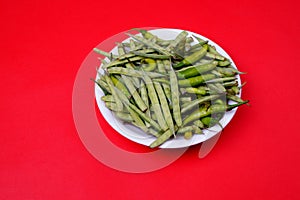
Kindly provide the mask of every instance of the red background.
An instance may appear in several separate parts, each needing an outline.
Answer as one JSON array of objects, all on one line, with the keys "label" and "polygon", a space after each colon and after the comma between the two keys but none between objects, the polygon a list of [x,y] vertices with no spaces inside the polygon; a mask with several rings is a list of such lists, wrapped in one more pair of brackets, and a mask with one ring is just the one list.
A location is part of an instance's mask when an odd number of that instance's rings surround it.
[{"label": "red background", "polygon": [[[299,131],[299,63],[299,6],[296,0],[276,1],[246,1],[232,0],[220,2],[191,0],[166,2],[157,0],[147,1],[76,1],[9,1],[0,0],[0,7],[0,84],[1,88],[0,109],[1,113],[0,140],[0,199],[172,199],[186,199],[194,197],[201,199],[299,199],[299,170],[300,166]],[[72,91],[76,73],[87,54],[98,44],[110,36],[133,27],[145,27],[147,26],[178,28],[193,31],[212,39],[224,48],[232,57],[240,70],[249,72],[241,78],[248,83],[243,91],[243,98],[251,101],[251,107],[244,106],[240,108],[232,121],[225,129],[213,151],[203,159],[198,158],[199,145],[192,147],[179,159],[164,169],[147,174],[132,174],[120,172],[107,167],[92,157],[81,143],[76,131],[72,115]],[[112,140],[122,146],[139,151],[143,148],[119,136],[111,136]]]}]

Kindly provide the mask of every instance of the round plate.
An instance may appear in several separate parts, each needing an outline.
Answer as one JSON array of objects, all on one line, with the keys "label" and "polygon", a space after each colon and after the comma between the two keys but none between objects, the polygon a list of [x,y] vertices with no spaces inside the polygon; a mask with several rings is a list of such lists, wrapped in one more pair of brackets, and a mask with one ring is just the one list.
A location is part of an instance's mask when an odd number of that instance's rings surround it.
[{"label": "round plate", "polygon": [[[95,91],[96,101],[99,109],[102,114],[107,122],[119,133],[130,140],[134,141],[134,142],[148,146],[157,138],[144,132],[140,129],[134,126],[124,122],[115,117],[113,113],[107,108],[101,98],[104,94],[102,90],[95,84]],[[221,127],[217,125],[213,126],[208,129],[203,130],[203,134],[194,134],[191,139],[187,140],[182,136],[178,136],[175,138],[170,139],[158,147],[163,148],[180,148],[187,147],[193,145],[198,144],[207,140],[217,134],[221,131]],[[163,28],[148,30],[160,38],[168,40],[175,39],[178,34],[184,30],[177,29]],[[217,44],[211,40],[203,36],[193,32],[187,31],[190,36],[194,35],[203,39],[208,40],[211,45],[215,46],[218,52],[222,55],[230,59],[233,67],[237,68],[235,64],[228,54]],[[220,122],[223,128],[228,124],[233,117],[237,109],[237,108],[226,112],[224,116]],[[109,42],[115,44],[120,38],[119,34],[115,41],[113,37],[109,38]],[[116,46],[111,52],[115,54],[118,54]],[[237,80],[239,85],[241,85],[241,81],[239,76],[237,74]],[[123,42],[128,42],[130,38],[126,38]],[[97,74],[96,81],[100,76]],[[101,70],[101,65],[100,68],[100,73],[104,73]],[[239,95],[241,95],[241,90]],[[99,48],[101,49],[101,45]]]}]

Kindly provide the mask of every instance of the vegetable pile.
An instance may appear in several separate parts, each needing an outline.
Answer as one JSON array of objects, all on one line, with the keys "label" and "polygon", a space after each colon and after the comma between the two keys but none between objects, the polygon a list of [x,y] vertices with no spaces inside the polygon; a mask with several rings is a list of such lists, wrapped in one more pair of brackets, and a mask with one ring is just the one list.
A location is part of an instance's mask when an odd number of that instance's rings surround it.
[{"label": "vegetable pile", "polygon": [[218,124],[226,112],[249,102],[241,99],[238,95],[243,84],[239,85],[237,79],[237,75],[242,73],[232,66],[230,60],[217,52],[216,48],[207,41],[183,31],[173,40],[165,40],[160,38],[146,30],[135,29],[141,33],[136,35],[128,34],[131,38],[127,42],[117,43],[118,55],[110,53],[94,48],[94,51],[107,57],[102,62],[101,68],[105,73],[99,73],[99,79],[95,81],[105,94],[101,99],[105,102],[106,107],[112,111],[116,117],[141,129],[148,134],[155,136],[156,140],[150,144],[151,148],[158,147],[172,137],[183,136],[188,140],[195,134],[202,134],[202,130]]}]

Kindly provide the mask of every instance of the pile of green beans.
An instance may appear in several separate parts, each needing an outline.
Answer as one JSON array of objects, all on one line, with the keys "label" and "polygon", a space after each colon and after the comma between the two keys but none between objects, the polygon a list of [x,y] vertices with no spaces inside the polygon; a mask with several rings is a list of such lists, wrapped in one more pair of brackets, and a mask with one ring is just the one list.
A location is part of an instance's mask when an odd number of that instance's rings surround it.
[{"label": "pile of green beans", "polygon": [[243,84],[239,85],[237,79],[237,75],[242,73],[232,66],[230,60],[219,53],[209,42],[183,31],[173,40],[164,40],[151,33],[146,30],[137,29],[141,34],[136,35],[128,34],[131,38],[129,42],[117,43],[118,54],[113,54],[94,48],[94,51],[106,57],[102,62],[101,67],[105,73],[99,73],[99,79],[95,81],[105,94],[102,98],[107,108],[111,110],[118,118],[139,128],[148,134],[155,136],[156,140],[149,146],[152,148],[157,147],[173,137],[182,137],[189,139],[195,134],[203,134],[203,130],[220,123],[219,122],[227,111],[229,111],[238,106],[248,103],[248,100],[242,100],[238,95]]}]

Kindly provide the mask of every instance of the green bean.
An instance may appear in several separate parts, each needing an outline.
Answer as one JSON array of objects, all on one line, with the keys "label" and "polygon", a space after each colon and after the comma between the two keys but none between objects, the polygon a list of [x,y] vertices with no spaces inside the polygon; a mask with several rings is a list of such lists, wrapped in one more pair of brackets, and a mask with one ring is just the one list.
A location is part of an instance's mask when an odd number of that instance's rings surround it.
[{"label": "green bean", "polygon": [[110,68],[106,71],[108,71],[108,73],[113,74],[121,74],[135,77],[139,77],[140,78],[144,76],[145,75],[146,75],[152,78],[164,77],[165,75],[159,73],[151,72],[138,71],[138,70],[131,69],[120,67],[112,67],[114,68]]},{"label": "green bean", "polygon": [[154,83],[154,84],[157,94],[159,98],[163,114],[165,120],[169,128],[174,135],[175,136],[174,126],[172,117],[167,100],[162,88],[160,84],[155,82]]},{"label": "green bean", "polygon": [[99,71],[98,76],[99,74],[99,80],[103,81],[103,83],[104,81],[106,85],[106,80],[105,76],[107,76],[107,74],[101,74]]},{"label": "green bean", "polygon": [[123,112],[114,112],[115,115],[120,119],[126,122],[133,122],[134,121],[130,114]]},{"label": "green bean", "polygon": [[181,104],[181,108],[183,108],[189,105],[189,102],[184,102]]},{"label": "green bean", "polygon": [[[134,67],[132,63],[130,62],[126,63],[125,62],[125,67],[129,69],[134,70]],[[139,79],[136,77],[132,77],[133,82],[136,87],[139,87]]]},{"label": "green bean", "polygon": [[111,93],[111,92],[108,86],[105,82],[100,79],[99,78],[96,82],[94,79],[90,79],[97,84],[103,92],[106,96],[107,95]]},{"label": "green bean", "polygon": [[180,62],[173,66],[173,68],[178,69],[188,65],[194,64],[195,62],[199,60],[207,54],[208,45],[204,44],[202,48],[200,50],[193,53],[185,58]]},{"label": "green bean", "polygon": [[165,84],[169,85],[170,83],[170,81],[163,78],[156,78],[152,80],[154,81],[153,82],[165,83]]},{"label": "green bean", "polygon": [[186,55],[187,52],[191,49],[192,45],[191,44],[186,42],[184,47],[185,49],[184,55]]},{"label": "green bean", "polygon": [[146,30],[137,28],[133,28],[133,30],[135,30],[141,33],[144,38],[147,39],[151,39],[156,36]]},{"label": "green bean", "polygon": [[165,132],[158,137],[155,141],[150,144],[150,148],[154,148],[160,145],[170,138],[173,134],[171,130],[166,130]]},{"label": "green bean", "polygon": [[208,40],[204,40],[199,37],[198,37],[194,35],[193,34],[194,39],[195,37],[196,39],[199,43],[201,45],[207,44],[208,42]]},{"label": "green bean", "polygon": [[129,101],[126,97],[120,90],[116,89],[116,92],[119,98],[123,100],[121,101],[135,112],[144,120],[150,124],[151,126],[157,130],[161,130],[160,126],[152,119],[149,117],[144,113],[136,107],[136,106],[129,102]]},{"label": "green bean", "polygon": [[126,53],[122,44],[120,43],[117,44],[118,52],[119,56],[126,54]]},{"label": "green bean", "polygon": [[[148,108],[145,113],[149,118],[151,118],[151,114],[150,110],[149,99],[146,87],[143,81],[141,81],[140,90],[141,97],[143,101]],[[147,126],[151,125],[147,122],[146,125]]]},{"label": "green bean", "polygon": [[173,117],[178,127],[179,125],[179,128],[182,124],[182,120],[180,112],[180,106],[179,102],[180,102],[179,98],[179,94],[178,83],[176,75],[174,71],[172,70],[169,71],[170,81],[171,93],[171,97],[173,112]]},{"label": "green bean", "polygon": [[151,128],[149,128],[148,131],[148,133],[152,134],[153,136],[158,137],[161,135],[161,131],[157,131]]},{"label": "green bean", "polygon": [[184,138],[187,140],[191,139],[193,135],[192,131],[188,131],[184,133]]},{"label": "green bean", "polygon": [[204,124],[200,121],[202,120],[196,120],[192,123],[201,129],[205,128],[204,127]]},{"label": "green bean", "polygon": [[104,94],[106,90],[110,95],[112,93],[111,90],[107,84],[107,83],[102,80],[99,79],[97,82],[98,83],[100,87],[104,92]]},{"label": "green bean", "polygon": [[120,80],[113,76],[111,76],[111,79],[116,88],[117,88],[123,92],[128,99],[132,98],[131,97],[131,94],[130,93],[126,87]]},{"label": "green bean", "polygon": [[189,104],[192,100],[193,99],[189,96],[190,97],[180,97],[180,102],[185,103],[185,102],[189,102]]},{"label": "green bean", "polygon": [[[168,100],[168,102],[171,102],[171,98],[170,83],[168,80],[164,79],[153,79],[153,81],[158,81],[162,83],[163,83],[162,86],[164,90],[164,92]],[[163,63],[168,62],[166,63],[170,64],[169,61],[170,60],[161,61],[163,60],[156,60],[157,68],[158,68],[158,72],[163,74],[167,74],[166,67],[165,69],[165,64]]]},{"label": "green bean", "polygon": [[133,49],[131,49],[131,51],[135,51],[140,50],[145,48],[145,45],[142,43],[135,42],[137,43],[137,44],[135,48]]},{"label": "green bean", "polygon": [[[137,55],[133,52],[137,52],[139,55],[139,53],[142,54],[152,53],[156,51],[153,49],[143,49],[141,50],[132,50],[128,53],[120,55],[118,58],[119,61],[124,60],[135,57],[137,57]],[[144,56],[140,56],[138,57],[142,57]]]},{"label": "green bean", "polygon": [[115,102],[115,101],[112,95],[105,95],[101,97],[101,100],[107,102]]},{"label": "green bean", "polygon": [[172,66],[171,62],[169,61],[171,60],[163,60],[163,65],[164,63],[165,68],[167,71],[171,70]]},{"label": "green bean", "polygon": [[183,43],[184,52],[183,55],[185,54],[191,49],[192,45],[191,43],[194,41],[193,37],[186,37],[185,41],[181,43]]},{"label": "green bean", "polygon": [[157,95],[157,94],[152,81],[149,76],[145,75],[144,78],[146,86],[148,91],[148,95],[151,103],[154,110],[154,112],[157,118],[158,123],[163,130],[167,130],[168,128],[167,124],[163,116],[162,112]]},{"label": "green bean", "polygon": [[194,41],[193,37],[189,36],[190,37],[186,37],[186,43],[192,43]]},{"label": "green bean", "polygon": [[131,50],[135,49],[136,46],[134,40],[132,39],[130,39],[130,48]]},{"label": "green bean", "polygon": [[214,118],[210,117],[212,116],[206,116],[208,117],[203,117],[201,120],[202,123],[207,127],[211,127],[218,123],[218,120]]},{"label": "green bean", "polygon": [[183,40],[178,44],[176,48],[173,48],[173,52],[176,54],[177,58],[183,59],[186,54],[186,47],[185,49],[186,45],[186,39]]},{"label": "green bean", "polygon": [[143,59],[143,57],[137,56],[133,57],[127,58],[124,60],[115,60],[109,63],[106,67],[106,68],[110,68],[114,66],[121,65],[125,64],[129,62],[139,61]]},{"label": "green bean", "polygon": [[99,72],[100,67],[105,70],[107,68],[108,62],[104,59],[100,59],[101,63],[101,67],[100,65],[99,69],[96,69],[97,71],[98,74]]},{"label": "green bean", "polygon": [[204,56],[206,56],[213,59],[224,61],[226,58],[220,55],[209,52],[206,52],[208,53]]},{"label": "green bean", "polygon": [[221,54],[216,51],[218,50],[214,49],[216,48],[211,45],[208,45],[208,52],[209,52],[213,54],[221,56]]},{"label": "green bean", "polygon": [[190,102],[188,106],[182,108],[181,113],[185,113],[186,111],[190,110],[195,106],[205,102],[211,101],[219,97],[219,95],[212,95],[208,96],[204,96],[206,97],[196,99]]},{"label": "green bean", "polygon": [[220,78],[224,76],[219,72],[216,70],[212,70],[211,73],[215,75],[217,76],[215,77],[220,77]]},{"label": "green bean", "polygon": [[165,50],[165,49],[158,45],[152,42],[151,41],[136,35],[133,35],[128,33],[127,35],[131,36],[131,37],[147,46],[149,46],[149,47],[154,49],[163,54],[169,56],[174,56],[173,54]]},{"label": "green bean", "polygon": [[110,110],[116,112],[122,112],[122,110],[117,109],[117,106],[115,102],[104,102],[106,107]]},{"label": "green bean", "polygon": [[[133,82],[134,86],[138,88],[140,84],[139,78],[137,77],[131,77],[131,78]],[[130,63],[129,63],[125,64],[125,66],[126,68],[134,70],[134,69]]]},{"label": "green bean", "polygon": [[111,57],[115,59],[116,57],[117,59],[117,56],[113,54],[106,52],[97,48],[92,49],[95,50],[93,51],[104,56],[108,58],[112,58]]},{"label": "green bean", "polygon": [[209,92],[212,94],[218,93],[219,94],[224,93],[224,91],[218,87],[217,87],[215,83],[208,83],[207,85],[209,89]]},{"label": "green bean", "polygon": [[229,99],[238,103],[244,102],[245,101],[240,98],[240,97],[233,95],[228,94],[225,96]]},{"label": "green bean", "polygon": [[129,91],[135,101],[136,105],[139,107],[142,112],[145,112],[148,108],[145,104],[144,102],[137,91],[137,90],[134,86],[130,79],[127,76],[123,75],[122,74],[122,79],[123,79],[125,84]]},{"label": "green bean", "polygon": [[214,61],[213,62],[205,64],[200,65],[196,65],[188,68],[184,68],[184,69],[177,72],[178,77],[181,78],[188,78],[193,77],[197,75],[202,74],[213,69],[217,66],[218,62]]},{"label": "green bean", "polygon": [[147,72],[154,71],[156,67],[156,61],[150,58],[147,58],[143,60],[148,64],[148,66],[143,68],[143,70]]},{"label": "green bean", "polygon": [[141,81],[140,89],[141,97],[146,106],[149,108],[149,100],[146,87],[143,81]]},{"label": "green bean", "polygon": [[157,130],[161,130],[160,126],[155,121],[150,118],[144,113],[140,111],[137,107],[132,104],[129,104],[129,107],[133,109],[138,115],[152,126]]},{"label": "green bean", "polygon": [[116,107],[116,111],[122,111],[123,109],[123,105],[121,101],[118,97],[116,93],[114,85],[112,81],[109,76],[105,76],[105,79],[107,84],[111,91],[111,93],[114,99],[115,99]]},{"label": "green bean", "polygon": [[221,78],[211,79],[206,81],[207,83],[211,83],[224,82],[236,80],[236,77],[224,77],[226,78]]},{"label": "green bean", "polygon": [[194,128],[193,132],[196,134],[202,134],[203,133],[201,129],[197,126],[193,126]]},{"label": "green bean", "polygon": [[141,56],[146,58],[161,59],[169,59],[170,57],[171,56],[165,55],[153,54],[149,54],[143,53],[136,51],[132,51],[132,53],[138,56]]},{"label": "green bean", "polygon": [[159,73],[166,74],[166,70],[162,61],[163,60],[156,60],[156,62],[158,70]]},{"label": "green bean", "polygon": [[191,126],[184,126],[186,127],[182,127],[177,130],[177,131],[178,134],[182,134],[188,131],[192,131],[193,129],[193,127]]},{"label": "green bean", "polygon": [[198,76],[197,76],[181,80],[178,81],[178,84],[181,86],[197,86],[207,81],[211,80],[215,78],[215,75],[213,74],[206,74]]},{"label": "green bean", "polygon": [[245,104],[249,102],[248,100],[243,102],[231,105],[213,105],[207,110],[203,110],[199,109],[194,111],[193,113],[186,117],[183,121],[183,125],[185,125],[189,123],[204,117],[211,115],[213,113],[217,113],[224,112],[224,110],[226,110],[228,111],[233,109],[243,104]]},{"label": "green bean", "polygon": [[[136,110],[133,109],[129,106],[131,105],[127,105],[125,104],[128,111],[129,111],[130,115],[132,118],[135,124],[135,126],[139,127],[141,129],[145,132],[149,131],[148,130],[148,129],[144,123],[140,116],[136,111]],[[136,106],[135,108],[137,109]]]},{"label": "green bean", "polygon": [[232,68],[228,68],[218,67],[215,69],[223,75],[223,76],[228,77],[234,76],[238,73],[235,72],[237,71]]},{"label": "green bean", "polygon": [[172,41],[166,49],[166,51],[170,51],[174,49],[181,41],[185,40],[185,39],[188,34],[186,31],[181,31],[183,32],[179,33],[175,39],[175,40]]},{"label": "green bean", "polygon": [[186,88],[181,88],[181,92],[184,93],[196,94],[205,95],[207,92],[205,88],[201,87],[197,88],[192,87],[188,87]]},{"label": "green bean", "polygon": [[200,50],[201,49],[203,45],[199,43],[197,44],[196,44],[190,47],[192,48],[188,49],[190,50],[185,53],[190,54]]},{"label": "green bean", "polygon": [[214,84],[219,90],[220,91],[224,93],[226,92],[226,88],[220,83],[216,83]]},{"label": "green bean", "polygon": [[235,79],[234,81],[226,82],[222,83],[224,87],[228,87],[237,86],[238,84],[238,83]]},{"label": "green bean", "polygon": [[[151,39],[157,36],[155,36],[155,35],[148,31],[143,29],[136,28],[132,29],[135,30],[141,33],[142,35],[145,39]],[[157,38],[157,40],[163,42],[161,41],[165,41],[159,38]]]},{"label": "green bean", "polygon": [[218,61],[218,66],[221,66],[222,67],[230,65],[232,63],[228,60],[223,60],[225,61]]},{"label": "green bean", "polygon": [[231,89],[233,92],[233,94],[239,94],[240,89],[238,89],[240,88],[236,86],[232,86]]},{"label": "green bean", "polygon": [[241,72],[234,68],[230,67],[218,67],[216,68],[218,72],[222,73],[223,75],[227,77],[234,76],[238,74],[244,74],[244,72]]},{"label": "green bean", "polygon": [[[146,30],[140,29],[134,29],[140,32],[141,34],[142,32],[143,37],[147,39],[151,39],[157,36],[154,35],[150,32]],[[157,37],[156,42],[158,44],[161,46],[165,46],[169,45],[172,40],[165,40]]]}]

